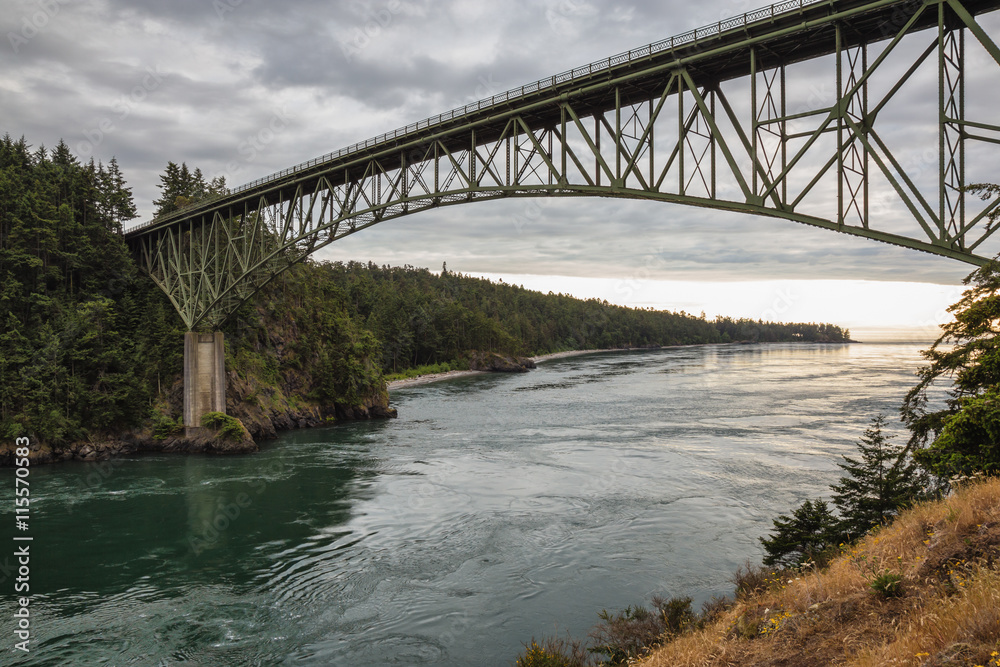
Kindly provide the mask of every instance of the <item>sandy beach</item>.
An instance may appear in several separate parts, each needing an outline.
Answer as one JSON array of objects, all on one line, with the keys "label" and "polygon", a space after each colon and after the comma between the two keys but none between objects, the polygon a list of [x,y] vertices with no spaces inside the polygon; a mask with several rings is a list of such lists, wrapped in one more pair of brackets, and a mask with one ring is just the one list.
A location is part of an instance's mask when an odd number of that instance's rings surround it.
[{"label": "sandy beach", "polygon": [[441,373],[437,373],[422,375],[412,378],[391,381],[386,384],[389,391],[396,389],[426,384],[446,379],[450,379],[464,376],[481,374],[488,371],[459,370]]},{"label": "sandy beach", "polygon": [[[396,389],[421,385],[443,380],[484,373],[488,371],[460,370],[423,375],[412,378],[397,380],[388,383],[387,387],[390,391]],[[596,350],[577,350],[553,353],[531,357],[535,364],[563,358],[603,352],[617,351],[606,349],[598,349]]]}]

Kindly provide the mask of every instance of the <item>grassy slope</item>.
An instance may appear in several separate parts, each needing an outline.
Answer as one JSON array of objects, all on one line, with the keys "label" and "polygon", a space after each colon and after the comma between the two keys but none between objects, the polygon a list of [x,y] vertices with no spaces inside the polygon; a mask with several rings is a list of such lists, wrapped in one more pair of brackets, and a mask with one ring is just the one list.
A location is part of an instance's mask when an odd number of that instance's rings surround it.
[{"label": "grassy slope", "polygon": [[[845,551],[825,570],[782,576],[780,581],[771,580],[763,592],[743,598],[706,628],[685,635],[662,647],[641,663],[645,667],[678,667],[688,665],[760,665],[787,666],[846,665],[870,667],[889,665],[939,666],[950,665],[1000,665],[1000,623],[1000,479],[965,487],[949,498],[917,506],[898,517],[894,523]],[[898,598],[879,598],[869,588],[873,570],[902,574],[903,594]]]}]

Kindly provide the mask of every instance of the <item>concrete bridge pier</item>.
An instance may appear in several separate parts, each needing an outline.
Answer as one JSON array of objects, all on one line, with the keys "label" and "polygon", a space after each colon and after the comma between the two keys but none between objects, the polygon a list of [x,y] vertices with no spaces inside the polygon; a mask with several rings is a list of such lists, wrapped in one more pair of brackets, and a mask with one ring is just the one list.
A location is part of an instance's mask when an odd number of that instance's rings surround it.
[{"label": "concrete bridge pier", "polygon": [[200,333],[190,331],[185,334],[184,351],[184,405],[183,410],[185,430],[186,435],[195,435],[193,429],[202,428],[201,418],[207,412],[226,412],[226,401],[225,390],[226,386],[224,337],[222,332]]}]

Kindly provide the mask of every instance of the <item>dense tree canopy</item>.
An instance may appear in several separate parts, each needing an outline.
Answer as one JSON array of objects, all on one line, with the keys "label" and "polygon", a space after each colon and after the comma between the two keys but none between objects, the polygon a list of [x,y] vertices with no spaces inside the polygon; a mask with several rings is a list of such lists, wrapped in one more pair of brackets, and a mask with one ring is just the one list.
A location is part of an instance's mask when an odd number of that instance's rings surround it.
[{"label": "dense tree canopy", "polygon": [[122,223],[136,215],[131,194],[115,160],[106,167],[92,161],[82,166],[61,141],[51,153],[43,147],[31,152],[25,141],[5,136],[0,145],[0,313],[4,319],[0,342],[0,434],[6,438],[25,431],[53,441],[82,437],[89,428],[108,429],[129,426],[145,415],[148,404],[144,342],[120,332],[138,329],[149,285],[138,277],[120,233]]},{"label": "dense tree canopy", "polygon": [[583,300],[560,294],[544,294],[513,285],[476,278],[445,270],[439,275],[411,267],[392,267],[351,262],[347,264],[335,264],[316,270],[345,292],[349,314],[369,328],[382,343],[385,370],[391,372],[404,368],[456,360],[469,350],[488,350],[511,354],[541,354],[555,351],[581,349],[630,348],[743,341],[756,342],[800,341],[811,342],[842,342],[850,339],[847,331],[830,324],[791,324],[721,318],[713,321],[683,313],[626,308],[595,299]]},{"label": "dense tree canopy", "polygon": [[[979,471],[993,473],[1000,471],[1000,327],[1000,266],[995,261],[971,273],[964,281],[969,287],[958,302],[949,308],[956,319],[943,327],[943,333],[930,349],[922,353],[930,363],[919,371],[919,383],[907,394],[901,412],[912,434],[910,446],[919,462],[936,475],[947,478]],[[948,380],[952,383],[944,399],[934,397],[933,390],[943,391],[940,385]]]}]

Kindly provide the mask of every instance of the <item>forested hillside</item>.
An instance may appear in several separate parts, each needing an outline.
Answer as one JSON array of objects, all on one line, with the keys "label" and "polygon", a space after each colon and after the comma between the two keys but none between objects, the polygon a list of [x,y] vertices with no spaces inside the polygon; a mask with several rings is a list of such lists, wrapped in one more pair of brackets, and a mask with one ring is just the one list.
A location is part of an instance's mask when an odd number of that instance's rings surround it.
[{"label": "forested hillside", "polygon": [[352,262],[348,264],[305,265],[303,271],[312,271],[311,280],[343,292],[350,315],[371,331],[382,344],[383,369],[389,373],[410,367],[458,360],[469,350],[490,350],[508,354],[534,355],[563,350],[647,347],[741,341],[764,342],[793,341],[822,342],[843,342],[849,340],[849,332],[830,324],[785,324],[723,318],[713,321],[683,313],[627,308],[592,299],[586,301],[560,294],[544,294],[514,285],[465,276],[445,269],[440,275],[421,268],[379,266]]},{"label": "forested hillside", "polygon": [[[724,318],[714,322],[682,313],[630,309],[597,301],[537,292],[447,271],[307,262],[282,275],[226,323],[228,411],[244,420],[256,436],[322,419],[367,416],[387,412],[384,374],[442,362],[460,368],[472,350],[525,356],[572,349],[643,347],[739,341],[845,341],[850,333],[832,325],[767,323]],[[122,225],[136,215],[132,194],[116,162],[80,164],[62,141],[52,152],[5,136],[0,146],[0,440],[26,433],[53,446],[141,429],[162,435],[176,429],[180,409],[183,324],[164,296],[137,269],[121,236]],[[162,179],[163,198],[154,203],[164,210],[225,190],[223,181],[206,182],[200,171],[169,163]]]},{"label": "forested hillside", "polygon": [[0,341],[0,437],[7,439],[26,432],[54,442],[83,438],[90,432],[131,426],[149,415],[149,398],[155,388],[156,370],[175,372],[176,364],[161,365],[167,350],[158,350],[152,336],[143,335],[173,320],[151,292],[147,282],[138,277],[119,232],[123,223],[136,215],[131,194],[114,160],[110,165],[79,164],[62,142],[50,153],[42,147],[32,152],[26,143],[6,136],[0,144],[0,317],[4,318]]}]

